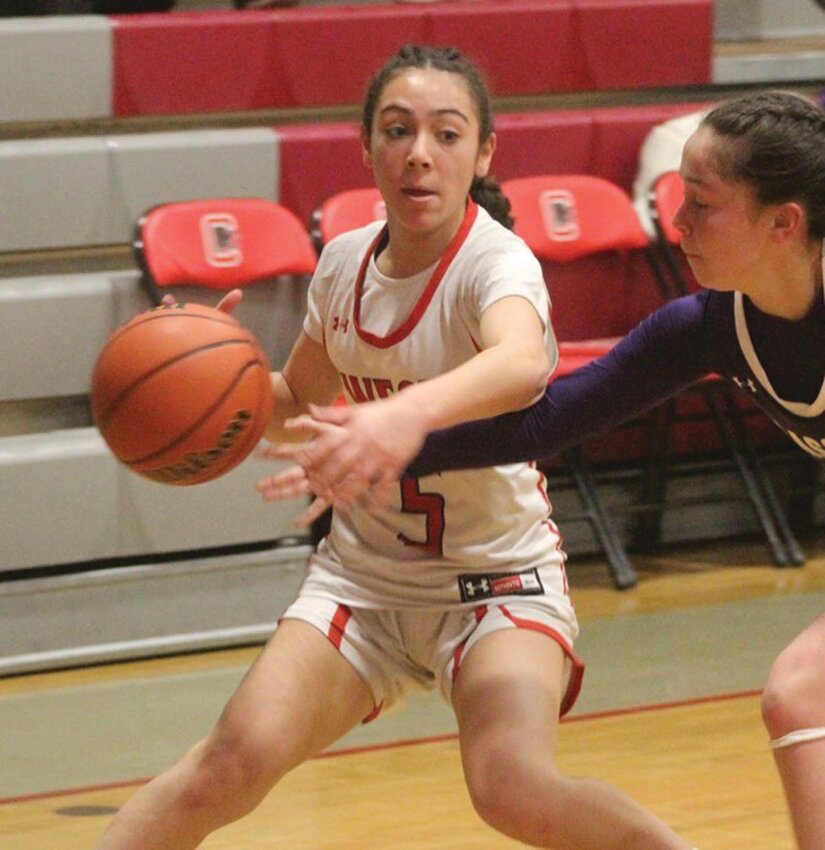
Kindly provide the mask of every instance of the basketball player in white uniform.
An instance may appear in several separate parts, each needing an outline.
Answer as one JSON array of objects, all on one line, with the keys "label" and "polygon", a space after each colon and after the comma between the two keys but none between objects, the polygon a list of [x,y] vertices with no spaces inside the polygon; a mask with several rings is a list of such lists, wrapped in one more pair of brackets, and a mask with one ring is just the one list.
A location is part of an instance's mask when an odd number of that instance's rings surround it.
[{"label": "basketball player in white uniform", "polygon": [[[569,850],[689,850],[689,846],[653,815],[607,784],[564,777],[554,765],[558,718],[574,701],[582,672],[572,646],[578,628],[567,591],[559,534],[550,520],[543,479],[530,464],[520,463],[501,468],[402,479],[389,510],[377,518],[359,509],[334,518],[330,535],[312,559],[306,581],[272,638],[231,699],[212,733],[143,789],[118,813],[99,845],[100,850],[191,850],[210,832],[251,810],[286,772],[398,698],[411,686],[440,687],[456,712],[465,777],[475,809],[495,829],[533,846]],[[497,186],[486,177],[495,145],[488,94],[475,68],[454,49],[406,46],[375,76],[366,99],[363,124],[364,155],[386,204],[387,221],[340,237],[326,248],[310,286],[308,317],[283,372],[272,375],[276,409],[268,434],[274,441],[284,438],[284,420],[306,410],[309,403],[329,403],[343,390],[352,402],[386,397],[394,412],[413,410],[433,428],[525,407],[541,396],[556,359],[542,270],[525,245],[480,206],[507,222],[507,205]]]}]

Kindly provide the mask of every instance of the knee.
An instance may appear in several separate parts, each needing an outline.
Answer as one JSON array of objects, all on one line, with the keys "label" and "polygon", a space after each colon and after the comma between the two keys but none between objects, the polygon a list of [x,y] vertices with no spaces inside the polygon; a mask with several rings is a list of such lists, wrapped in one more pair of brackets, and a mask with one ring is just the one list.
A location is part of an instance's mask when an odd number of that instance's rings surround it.
[{"label": "knee", "polygon": [[277,770],[277,756],[251,734],[234,732],[219,725],[209,737],[196,746],[192,752],[193,768],[182,794],[184,806],[191,811],[210,812],[221,812],[224,820],[231,820],[241,817],[254,809],[279,778]]},{"label": "knee", "polygon": [[536,758],[528,754],[519,754],[505,747],[498,751],[490,750],[465,767],[466,782],[471,801],[476,812],[485,823],[505,835],[534,844],[540,841],[540,846],[556,846],[554,837],[558,834],[557,814],[560,809],[557,801],[564,792],[566,779],[555,770],[551,758]]},{"label": "knee", "polygon": [[823,724],[823,702],[825,691],[821,682],[821,674],[815,659],[800,648],[791,645],[777,659],[772,667],[761,700],[762,721],[771,737],[775,738],[794,730]]}]

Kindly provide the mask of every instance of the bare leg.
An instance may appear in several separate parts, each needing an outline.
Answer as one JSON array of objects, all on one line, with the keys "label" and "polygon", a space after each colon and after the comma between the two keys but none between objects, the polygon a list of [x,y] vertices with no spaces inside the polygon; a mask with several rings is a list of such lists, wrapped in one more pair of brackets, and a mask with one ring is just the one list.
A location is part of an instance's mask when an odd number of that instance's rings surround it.
[{"label": "bare leg", "polygon": [[144,786],[117,814],[99,843],[98,850],[192,850],[211,832],[251,811],[287,771],[314,755],[360,721],[373,708],[371,692],[353,668],[317,629],[298,620],[287,620],[282,623],[225,708],[212,734],[194,746],[179,762]]},{"label": "bare leg", "polygon": [[[825,845],[825,673],[825,615],[821,615],[782,652],[774,664],[762,700],[762,714],[767,729],[773,742],[787,736],[791,742],[774,750],[775,760],[783,785],[799,850],[821,850]],[[792,733],[798,733],[808,729],[810,739],[794,743]]]},{"label": "bare leg", "polygon": [[494,828],[531,846],[561,850],[690,850],[691,846],[647,810],[611,786],[598,780],[565,778],[555,765],[563,656],[561,648],[550,638],[537,632],[521,629],[497,631],[484,637],[467,653],[454,687],[453,702],[459,724],[462,758],[470,795],[480,816]]}]

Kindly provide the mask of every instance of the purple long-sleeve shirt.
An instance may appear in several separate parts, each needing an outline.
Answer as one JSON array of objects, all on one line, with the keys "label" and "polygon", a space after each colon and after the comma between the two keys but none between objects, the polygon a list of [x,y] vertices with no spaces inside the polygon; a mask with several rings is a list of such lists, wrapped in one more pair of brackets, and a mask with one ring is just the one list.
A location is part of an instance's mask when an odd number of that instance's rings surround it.
[{"label": "purple long-sleeve shirt", "polygon": [[633,418],[712,372],[728,379],[753,398],[754,402],[802,448],[819,460],[825,459],[825,302],[819,297],[806,317],[792,322],[762,313],[741,293],[704,291],[670,302],[649,316],[615,346],[610,353],[575,372],[550,383],[542,398],[529,408],[485,420],[474,421],[431,434],[407,471],[417,477],[440,471],[488,466],[550,457],[592,435]]}]

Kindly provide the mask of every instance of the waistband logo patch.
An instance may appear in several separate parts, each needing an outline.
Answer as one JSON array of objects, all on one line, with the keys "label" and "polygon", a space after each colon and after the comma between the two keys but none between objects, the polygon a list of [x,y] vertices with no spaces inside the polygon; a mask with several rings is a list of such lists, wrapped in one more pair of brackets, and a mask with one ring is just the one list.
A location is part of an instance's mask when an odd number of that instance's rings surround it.
[{"label": "waistband logo patch", "polygon": [[473,602],[498,597],[515,595],[519,596],[532,595],[539,595],[545,592],[537,570],[535,569],[519,573],[463,574],[458,576],[459,591],[463,602]]}]

